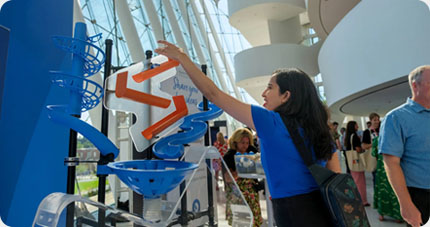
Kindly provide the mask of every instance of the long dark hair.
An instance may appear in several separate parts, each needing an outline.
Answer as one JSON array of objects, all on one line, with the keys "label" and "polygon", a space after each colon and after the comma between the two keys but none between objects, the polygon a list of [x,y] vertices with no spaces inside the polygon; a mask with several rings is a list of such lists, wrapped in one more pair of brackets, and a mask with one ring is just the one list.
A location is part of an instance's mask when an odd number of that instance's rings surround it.
[{"label": "long dark hair", "polygon": [[294,120],[298,125],[304,129],[305,135],[314,149],[317,160],[327,160],[331,158],[334,147],[334,142],[329,130],[328,121],[328,113],[324,105],[320,99],[318,93],[314,84],[308,75],[299,69],[294,68],[277,70],[273,73],[276,77],[276,82],[279,87],[280,94],[284,94],[286,91],[290,91],[290,99],[276,108],[275,111],[282,115]]},{"label": "long dark hair", "polygon": [[350,149],[354,149],[352,147],[351,140],[351,135],[356,133],[356,131],[355,127],[357,123],[356,121],[350,121],[347,123],[346,132],[346,136],[344,137],[344,141],[345,147],[351,147]]}]

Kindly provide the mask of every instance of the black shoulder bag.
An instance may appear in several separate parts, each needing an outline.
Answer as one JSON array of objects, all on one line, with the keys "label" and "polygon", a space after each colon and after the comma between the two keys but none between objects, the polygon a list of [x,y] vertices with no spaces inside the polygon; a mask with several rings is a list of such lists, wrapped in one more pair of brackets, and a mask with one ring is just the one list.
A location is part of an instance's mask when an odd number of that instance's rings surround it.
[{"label": "black shoulder bag", "polygon": [[319,186],[324,201],[332,217],[333,225],[339,227],[365,227],[370,226],[358,189],[350,174],[339,174],[317,164],[313,160],[312,155],[308,148],[305,145],[303,138],[300,136],[296,122],[281,115],[282,119],[288,130],[292,138],[293,142],[309,170]]}]

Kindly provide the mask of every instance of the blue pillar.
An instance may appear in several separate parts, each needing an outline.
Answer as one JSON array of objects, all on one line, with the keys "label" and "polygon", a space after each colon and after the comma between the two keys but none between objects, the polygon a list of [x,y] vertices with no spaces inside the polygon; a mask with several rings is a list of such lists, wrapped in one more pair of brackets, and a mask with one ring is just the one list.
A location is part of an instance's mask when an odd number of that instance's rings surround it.
[{"label": "blue pillar", "polygon": [[68,151],[69,129],[50,121],[47,117],[46,105],[54,103],[68,103],[70,96],[69,91],[51,85],[49,70],[71,71],[71,59],[70,55],[56,48],[51,38],[55,35],[72,37],[73,23],[73,0],[60,1],[42,0],[13,0],[4,4],[0,12],[0,24],[10,29],[9,49],[7,58],[6,71],[4,75],[3,92],[0,113],[0,178],[1,185],[0,194],[0,216],[7,226],[31,226],[38,205],[44,197],[53,192],[66,192],[66,168],[63,163]]},{"label": "blue pillar", "polygon": [[[9,29],[5,27],[0,25],[0,113],[1,113],[2,100],[3,94],[4,82],[6,70],[7,56],[8,52],[9,40],[9,33],[10,33]],[[1,115],[0,114],[0,119],[1,119]]]}]

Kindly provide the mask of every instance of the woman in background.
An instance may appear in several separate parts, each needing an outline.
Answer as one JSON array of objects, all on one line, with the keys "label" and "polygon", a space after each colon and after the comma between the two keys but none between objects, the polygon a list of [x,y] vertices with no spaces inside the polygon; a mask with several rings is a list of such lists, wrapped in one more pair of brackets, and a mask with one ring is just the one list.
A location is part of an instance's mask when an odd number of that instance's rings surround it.
[{"label": "woman in background", "polygon": [[379,216],[379,220],[384,222],[385,218],[384,216],[388,216],[395,219],[396,222],[399,223],[403,222],[403,220],[400,211],[400,206],[397,197],[394,192],[388,180],[384,165],[383,159],[383,155],[378,153],[379,126],[374,131],[375,135],[372,141],[372,155],[377,158],[377,164],[375,177],[374,194],[374,208],[378,210]]},{"label": "woman in background", "polygon": [[[355,121],[350,121],[347,123],[345,141],[344,141],[346,148],[346,153],[349,152],[353,152],[350,150],[354,150],[358,153],[362,153],[361,141],[359,136],[357,135],[358,125]],[[362,171],[353,171],[353,167],[350,166],[350,172],[356,184],[362,200],[364,206],[370,206],[367,199],[366,183],[365,179],[364,168],[364,166]],[[348,164],[352,161],[357,161],[355,160],[348,160]],[[356,160],[360,162],[360,159]]]},{"label": "woman in background", "polygon": [[[240,189],[253,214],[254,218],[254,226],[261,226],[263,221],[259,201],[259,197],[258,190],[256,190],[257,184],[258,186],[258,181],[254,179],[243,178],[239,177],[237,172],[234,158],[236,153],[244,154],[248,151],[249,146],[253,144],[253,137],[252,132],[245,128],[241,128],[236,130],[235,130],[229,140],[229,148],[230,148],[223,158],[226,164]],[[232,222],[232,218],[231,203],[240,204],[240,198],[236,195],[234,195],[233,187],[232,183],[226,180],[226,214],[228,222],[231,226]],[[229,179],[229,176],[225,176],[224,179]]]},{"label": "woman in background", "polygon": [[[227,151],[228,147],[228,146],[224,138],[224,136],[221,131],[216,134],[216,140],[214,143],[214,148],[215,146],[218,150],[221,156],[222,158]],[[221,169],[221,160],[219,159],[214,159],[213,161],[213,165],[215,172],[216,186],[216,190],[219,190],[218,181],[219,176],[219,172]]]}]

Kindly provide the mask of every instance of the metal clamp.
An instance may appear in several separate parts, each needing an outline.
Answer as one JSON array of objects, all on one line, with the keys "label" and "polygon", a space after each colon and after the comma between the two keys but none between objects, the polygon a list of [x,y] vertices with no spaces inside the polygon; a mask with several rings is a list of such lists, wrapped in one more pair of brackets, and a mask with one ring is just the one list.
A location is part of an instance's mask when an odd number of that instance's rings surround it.
[{"label": "metal clamp", "polygon": [[69,166],[77,166],[79,163],[80,162],[78,157],[66,157],[64,160],[64,165]]}]

